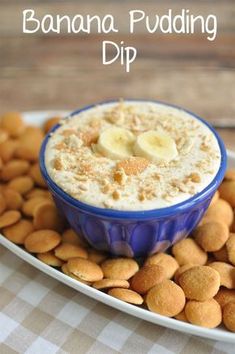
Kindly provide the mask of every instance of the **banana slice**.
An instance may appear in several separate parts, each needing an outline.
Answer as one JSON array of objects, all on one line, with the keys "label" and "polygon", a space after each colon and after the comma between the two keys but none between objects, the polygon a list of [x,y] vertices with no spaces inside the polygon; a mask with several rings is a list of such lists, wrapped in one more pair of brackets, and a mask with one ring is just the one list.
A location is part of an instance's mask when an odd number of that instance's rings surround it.
[{"label": "banana slice", "polygon": [[141,156],[146,158],[152,161],[159,162],[165,161],[167,162],[175,158],[178,154],[177,148],[174,140],[168,135],[162,132],[161,133],[153,130],[151,130],[141,134],[138,136],[134,147],[134,151],[137,156]]},{"label": "banana slice", "polygon": [[115,160],[122,159],[133,156],[133,147],[135,140],[135,136],[128,130],[122,128],[116,127],[112,127],[104,130],[101,134],[98,140],[97,147],[98,151],[102,153],[105,156]]}]

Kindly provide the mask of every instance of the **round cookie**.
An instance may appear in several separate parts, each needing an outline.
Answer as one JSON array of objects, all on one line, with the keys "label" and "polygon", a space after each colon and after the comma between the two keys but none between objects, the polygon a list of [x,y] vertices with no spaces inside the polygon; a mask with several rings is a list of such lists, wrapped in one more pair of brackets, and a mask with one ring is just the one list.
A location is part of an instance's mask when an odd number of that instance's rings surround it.
[{"label": "round cookie", "polygon": [[173,317],[180,313],[183,309],[185,305],[185,296],[183,290],[176,284],[172,281],[167,279],[162,282],[156,285],[148,291],[146,298],[147,307],[150,311],[155,312],[168,317]]},{"label": "round cookie", "polygon": [[210,267],[214,269],[219,273],[220,277],[220,285],[225,287],[229,289],[235,289],[235,267],[227,263],[223,262],[213,262],[209,264],[209,268]]},{"label": "round cookie", "polygon": [[12,159],[14,160],[11,160],[4,165],[1,172],[1,179],[6,182],[11,180],[12,179],[23,175],[27,173],[30,167],[29,161],[17,159]]},{"label": "round cookie", "polygon": [[43,129],[46,134],[57,124],[58,124],[61,119],[60,117],[51,117],[53,118],[49,118],[48,121],[47,119],[43,126]]},{"label": "round cookie", "polygon": [[69,272],[75,275],[81,279],[90,282],[94,282],[103,279],[103,273],[101,267],[95,263],[83,258],[71,258],[73,259],[69,259],[67,264]]},{"label": "round cookie", "polygon": [[232,207],[233,209],[235,206],[235,180],[226,180],[220,185],[219,189],[220,197],[228,202]]},{"label": "round cookie", "polygon": [[146,265],[144,266],[136,273],[135,274],[131,280],[131,288],[135,291],[140,294],[144,294],[155,285],[163,281],[166,277],[166,273],[164,268],[160,265],[154,264]]},{"label": "round cookie", "polygon": [[0,129],[0,144],[8,140],[9,139],[9,135],[7,131],[1,128]]},{"label": "round cookie", "polygon": [[6,203],[6,206],[7,210],[20,210],[23,204],[23,199],[21,195],[21,194],[14,190],[8,188],[4,188],[2,192],[3,195]]},{"label": "round cookie", "polygon": [[38,253],[37,256],[38,259],[44,263],[51,266],[56,267],[61,267],[63,265],[63,261],[58,258],[55,256],[53,251],[49,251],[49,252],[42,253]]},{"label": "round cookie", "polygon": [[220,278],[219,273],[215,270],[207,266],[196,266],[189,269],[184,272],[179,278],[179,283],[188,299],[200,301],[205,301],[213,298],[218,291],[220,286]]},{"label": "round cookie", "polygon": [[235,233],[230,233],[229,239],[227,240],[226,244],[226,248],[229,262],[233,264],[234,266],[235,264]]},{"label": "round cookie", "polygon": [[219,303],[222,308],[228,303],[231,302],[235,302],[235,290],[225,288],[221,287],[219,291],[215,296],[215,300]]},{"label": "round cookie", "polygon": [[0,156],[3,162],[7,162],[10,161],[11,157],[12,159],[18,147],[18,141],[11,139],[9,139],[0,144]]},{"label": "round cookie", "polygon": [[18,221],[19,221],[21,217],[21,213],[19,211],[13,210],[8,210],[10,211],[5,211],[0,217],[0,228],[3,228],[14,224]]},{"label": "round cookie", "polygon": [[22,219],[20,220],[14,224],[3,228],[3,233],[6,238],[12,242],[18,244],[24,244],[24,242],[26,238],[29,234],[33,232],[34,229],[31,221],[24,219]]},{"label": "round cookie", "polygon": [[94,282],[92,286],[95,288],[100,290],[110,288],[129,288],[130,285],[128,281],[124,280],[116,279],[110,279],[104,278],[104,279]]},{"label": "round cookie", "polygon": [[126,302],[137,305],[141,305],[143,302],[143,298],[137,293],[132,290],[120,288],[114,288],[110,290],[109,289],[108,294],[116,298],[125,302]]},{"label": "round cookie", "polygon": [[40,230],[32,233],[27,236],[24,242],[24,247],[25,245],[26,250],[32,253],[42,253],[47,252],[55,248],[61,241],[61,236],[56,232],[52,230]]},{"label": "round cookie", "polygon": [[47,229],[53,230],[59,232],[63,230],[64,222],[63,218],[62,217],[59,213],[55,205],[50,201],[46,201],[43,203],[39,203],[34,212],[34,216],[33,223],[36,230]]},{"label": "round cookie", "polygon": [[45,188],[46,187],[47,187],[46,183],[43,178],[41,173],[40,168],[38,163],[35,163],[35,164],[31,166],[29,173],[29,174],[34,181],[37,186]]},{"label": "round cookie", "polygon": [[165,271],[166,277],[170,279],[173,277],[176,271],[179,267],[179,265],[175,259],[174,257],[165,253],[158,253],[151,256],[146,260],[145,265],[159,265],[163,267]]},{"label": "round cookie", "polygon": [[70,258],[74,258],[78,257],[86,259],[88,258],[88,254],[87,251],[79,246],[67,243],[62,243],[62,244],[55,248],[54,252],[56,257],[57,257],[62,260],[65,261],[69,260]]},{"label": "round cookie", "polygon": [[213,299],[209,299],[209,300],[203,302],[192,300],[188,301],[185,307],[185,313],[186,317],[190,323],[204,327],[209,328],[214,328],[218,326],[221,322],[222,320],[222,312],[220,306],[217,302],[217,301]]},{"label": "round cookie", "polygon": [[233,221],[233,210],[230,204],[226,201],[220,198],[214,204],[209,207],[204,216],[203,220],[208,222],[209,221],[219,221],[226,224],[226,225],[231,226],[231,225]]},{"label": "round cookie", "polygon": [[66,229],[62,234],[62,241],[65,243],[69,243],[83,247],[87,248],[88,246],[88,245],[83,237],[82,237],[78,234],[72,229]]},{"label": "round cookie", "polygon": [[20,137],[18,147],[16,151],[16,155],[20,158],[25,159],[29,161],[37,161],[38,159],[42,141],[43,141],[44,135],[42,131],[39,127],[33,126],[27,126],[24,132]]},{"label": "round cookie", "polygon": [[45,189],[39,188],[33,188],[33,189],[29,191],[29,192],[24,195],[24,198],[28,200],[29,199],[39,197],[45,197],[45,199],[50,199],[52,197],[49,191]]},{"label": "round cookie", "polygon": [[26,216],[33,217],[36,209],[42,204],[46,203],[44,202],[49,202],[48,198],[42,197],[44,196],[40,196],[38,197],[30,198],[24,202],[22,207],[22,211]]},{"label": "round cookie", "polygon": [[227,225],[219,222],[214,221],[216,222],[209,222],[197,227],[193,233],[195,240],[202,249],[207,252],[214,252],[220,250],[225,244],[228,239],[229,235],[229,229]]},{"label": "round cookie", "polygon": [[172,248],[172,252],[177,261],[180,266],[190,263],[201,265],[202,265],[206,264],[207,260],[207,253],[199,247],[199,246],[194,240],[190,238],[185,238],[187,239],[182,240],[175,244]]},{"label": "round cookie", "polygon": [[25,125],[21,115],[19,112],[8,112],[1,116],[1,128],[5,130],[9,135],[10,136],[14,138],[18,137],[23,133],[25,129]]},{"label": "round cookie", "polygon": [[231,331],[234,332],[235,332],[235,302],[230,302],[226,304],[223,309],[223,322],[226,328]]},{"label": "round cookie", "polygon": [[188,322],[187,318],[186,317],[185,312],[183,309],[180,313],[173,317],[176,319],[180,321],[187,322]]},{"label": "round cookie", "polygon": [[116,279],[120,279],[127,280],[131,278],[139,269],[138,263],[133,259],[127,258],[117,258],[113,259],[109,259],[104,261],[101,265],[102,270],[105,278]]},{"label": "round cookie", "polygon": [[9,188],[14,190],[22,195],[26,194],[28,192],[33,188],[34,184],[34,183],[31,177],[27,176],[22,176],[14,178],[8,183],[8,186]]},{"label": "round cookie", "polygon": [[5,211],[7,206],[6,203],[4,196],[1,194],[0,195],[0,215]]},{"label": "round cookie", "polygon": [[197,265],[190,263],[184,265],[180,267],[179,267],[175,273],[174,278],[175,283],[179,284],[177,283],[179,283],[179,278],[181,275],[182,274],[187,270],[195,266],[197,266]]},{"label": "round cookie", "polygon": [[90,286],[91,284],[91,282],[86,281],[80,278],[69,271],[67,263],[64,263],[61,268],[62,272],[68,276],[82,283]]}]

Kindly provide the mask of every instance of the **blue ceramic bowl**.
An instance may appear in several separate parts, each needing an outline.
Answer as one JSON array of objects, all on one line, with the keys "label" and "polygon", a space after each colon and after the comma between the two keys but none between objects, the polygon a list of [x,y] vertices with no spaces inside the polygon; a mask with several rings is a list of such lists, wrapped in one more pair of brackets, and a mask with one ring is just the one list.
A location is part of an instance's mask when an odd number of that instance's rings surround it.
[{"label": "blue ceramic bowl", "polygon": [[[213,180],[204,190],[183,202],[169,207],[159,209],[143,211],[122,211],[95,207],[79,201],[64,192],[50,177],[45,166],[45,151],[47,143],[50,138],[49,133],[43,142],[40,154],[40,165],[43,176],[54,198],[56,204],[59,209],[65,216],[71,226],[76,232],[80,234],[95,248],[99,250],[107,251],[114,255],[121,255],[129,257],[139,257],[146,256],[153,253],[165,250],[178,241],[186,237],[195,227],[199,222],[204,214],[215,192],[222,181],[226,170],[226,149],[221,139],[214,129],[205,121],[191,112],[184,110],[196,119],[202,121],[214,134],[219,144],[221,155],[221,163],[218,172]],[[89,109],[94,106],[88,106],[72,113],[72,116]],[[58,125],[51,130],[54,131],[60,126]],[[157,101],[155,103],[166,104]],[[104,102],[100,104],[105,104],[109,102]],[[172,107],[181,108],[176,106],[170,106]]]}]

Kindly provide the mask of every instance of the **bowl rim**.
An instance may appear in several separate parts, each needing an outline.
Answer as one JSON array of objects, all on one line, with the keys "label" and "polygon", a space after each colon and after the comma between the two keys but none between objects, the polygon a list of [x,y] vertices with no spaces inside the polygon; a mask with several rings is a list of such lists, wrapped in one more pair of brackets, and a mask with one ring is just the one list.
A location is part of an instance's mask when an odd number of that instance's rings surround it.
[{"label": "bowl rim", "polygon": [[[140,102],[153,103],[170,107],[175,108],[188,114],[201,122],[208,127],[215,137],[219,146],[221,157],[220,165],[218,169],[217,173],[209,185],[200,192],[181,202],[168,207],[146,210],[122,210],[96,207],[96,206],[82,202],[69,195],[60,187],[54,182],[48,173],[45,163],[45,153],[47,144],[51,136],[51,133],[55,132],[61,125],[57,124],[50,130],[44,139],[40,151],[39,161],[41,172],[50,189],[67,203],[87,213],[115,219],[159,219],[171,216],[177,213],[182,213],[202,202],[214,192],[218,188],[224,177],[227,165],[227,155],[225,146],[223,141],[212,125],[196,114],[177,105],[167,103],[159,100],[141,99],[128,99],[124,99],[124,102]],[[99,102],[94,104],[88,105],[74,111],[69,115],[62,119],[66,119],[72,117],[97,106],[116,103],[120,102],[120,99],[113,99]]]}]

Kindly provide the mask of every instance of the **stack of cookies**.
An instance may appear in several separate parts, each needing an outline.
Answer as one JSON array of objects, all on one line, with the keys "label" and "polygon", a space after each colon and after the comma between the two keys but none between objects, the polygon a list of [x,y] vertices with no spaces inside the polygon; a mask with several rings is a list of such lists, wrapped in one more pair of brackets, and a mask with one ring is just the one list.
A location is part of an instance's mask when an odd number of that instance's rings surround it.
[{"label": "stack of cookies", "polygon": [[223,323],[228,330],[235,332],[235,220],[234,216],[235,200],[235,170],[228,170],[222,184],[216,193],[207,212],[199,225],[190,236],[174,245],[169,253],[157,253],[143,260],[138,260],[119,257],[114,259],[109,255],[91,248],[84,240],[82,236],[75,233],[59,215],[52,198],[41,175],[38,163],[39,150],[44,136],[54,124],[58,122],[59,118],[55,117],[48,120],[42,128],[31,126],[26,126],[19,113],[7,113],[0,119],[0,228],[3,235],[12,242],[24,248],[29,252],[33,254],[41,261],[53,267],[76,280],[101,291],[107,292],[111,296],[134,305],[143,306],[153,312],[197,325],[213,329]]}]

